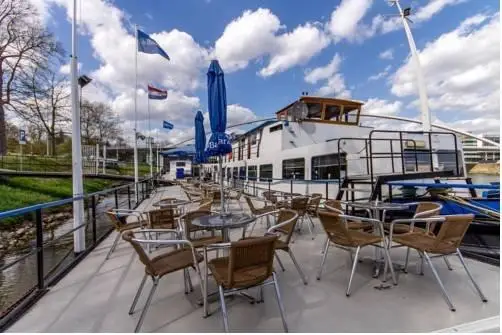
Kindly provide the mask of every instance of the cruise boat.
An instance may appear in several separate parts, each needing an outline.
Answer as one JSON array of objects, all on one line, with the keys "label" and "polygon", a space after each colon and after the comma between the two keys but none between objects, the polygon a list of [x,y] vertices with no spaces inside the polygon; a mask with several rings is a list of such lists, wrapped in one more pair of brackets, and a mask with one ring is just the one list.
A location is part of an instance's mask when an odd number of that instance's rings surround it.
[{"label": "cruise boat", "polygon": [[[461,139],[454,132],[389,131],[375,129],[361,124],[361,112],[364,108],[363,102],[345,99],[307,96],[302,97],[276,112],[276,119],[267,121],[241,135],[234,138],[232,145],[234,151],[223,158],[223,175],[225,183],[254,190],[269,189],[283,192],[309,194],[320,193],[326,198],[334,197],[341,191],[349,191],[347,187],[342,187],[343,179],[359,179],[361,186],[350,191],[355,198],[367,196],[378,176],[399,175],[407,175],[405,179],[430,180],[435,176],[465,178],[465,166],[462,149]],[[219,178],[217,166],[215,162],[204,165],[204,170]]]}]

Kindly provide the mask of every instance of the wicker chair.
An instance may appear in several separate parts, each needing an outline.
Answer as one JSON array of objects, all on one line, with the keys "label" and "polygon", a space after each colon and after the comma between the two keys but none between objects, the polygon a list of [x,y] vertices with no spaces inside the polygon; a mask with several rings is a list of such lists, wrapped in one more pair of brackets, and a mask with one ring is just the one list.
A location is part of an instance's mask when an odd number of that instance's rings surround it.
[{"label": "wicker chair", "polygon": [[171,208],[163,208],[159,209],[152,210],[147,212],[148,222],[148,227],[152,229],[178,229],[177,218],[178,218],[175,214],[175,210]]},{"label": "wicker chair", "polygon": [[300,226],[298,229],[300,230],[306,215],[309,219],[310,223],[310,225],[307,223],[308,228],[313,240],[315,239],[315,236],[313,231],[314,227],[314,223],[310,217],[307,213],[309,205],[309,198],[304,196],[299,196],[301,197],[295,197],[291,199],[291,204],[289,208],[297,212],[299,217],[298,216],[298,221]]},{"label": "wicker chair", "polygon": [[[271,205],[264,205],[263,207],[259,208],[255,207],[253,200],[248,196],[244,196],[245,199],[253,216],[257,217],[257,219],[255,222],[259,220],[261,221],[263,217],[263,214],[266,214],[272,212],[276,210],[275,206]],[[270,217],[266,216],[267,222],[267,229],[270,225],[269,218]],[[256,199],[262,201],[264,200]],[[254,224],[253,227],[254,229]]]},{"label": "wicker chair", "polygon": [[[110,221],[114,226],[117,235],[108,253],[105,258],[107,261],[113,252],[118,244],[120,239],[121,233],[134,229],[146,227],[147,221],[144,217],[143,212],[131,210],[121,209],[112,209],[104,213]],[[128,223],[126,218],[130,216],[136,217],[136,221]]]},{"label": "wicker chair", "polygon": [[[488,302],[478,285],[475,281],[467,267],[463,257],[459,249],[459,247],[469,226],[472,222],[474,215],[470,214],[467,215],[448,215],[442,217],[444,220],[437,235],[429,234],[425,234],[422,232],[411,231],[407,233],[397,235],[393,237],[391,229],[390,237],[395,242],[413,249],[417,250],[422,258],[428,263],[434,276],[440,287],[443,297],[452,312],[455,308],[431,260],[434,257],[441,257],[454,254],[457,255],[465,270],[483,302]],[[392,223],[396,224],[409,222],[412,230],[415,222],[422,220],[426,221],[429,219],[412,219],[408,220],[396,220]],[[432,254],[437,256],[430,256]]]},{"label": "wicker chair", "polygon": [[[229,249],[229,257],[216,258],[209,261],[205,269],[210,271],[218,286],[225,332],[229,332],[228,317],[225,299],[225,295],[233,294],[254,287],[260,286],[260,292],[261,300],[263,297],[262,287],[271,284],[275,285],[275,292],[285,332],[289,331],[288,330],[276,275],[273,269],[273,264],[275,245],[278,237],[274,235],[248,239],[212,246],[215,248],[225,248]],[[205,290],[204,297],[205,315],[207,315],[207,285],[203,285]],[[206,261],[207,251],[211,249],[204,249]]]},{"label": "wicker chair", "polygon": [[317,212],[319,208],[320,203],[322,198],[322,194],[318,193],[312,193],[311,196],[308,208],[307,209],[307,213],[311,216],[317,217]]},{"label": "wicker chair", "polygon": [[[152,279],[153,285],[135,329],[135,332],[139,332],[145,316],[147,312],[160,279],[166,275],[183,269],[185,292],[186,294],[193,289],[188,268],[194,268],[198,274],[201,285],[201,292],[205,291],[199,267],[199,263],[203,260],[202,254],[197,253],[190,242],[179,238],[179,232],[175,230],[157,229],[150,230],[145,228],[145,233],[170,233],[176,237],[171,240],[147,240],[137,239],[133,231],[124,232],[122,236],[124,240],[130,243],[138,255],[140,260],[145,266],[145,274],[142,280],[129,311],[130,316],[133,312],[143,289],[147,276]],[[141,244],[160,244],[170,246],[178,247],[177,249],[166,252],[150,259]]]},{"label": "wicker chair", "polygon": [[280,266],[283,272],[285,269],[277,253],[278,250],[280,250],[288,253],[296,268],[304,284],[307,285],[308,283],[302,270],[297,262],[289,245],[298,219],[298,215],[295,211],[287,209],[282,209],[268,214],[270,215],[275,214],[279,215],[277,219],[276,224],[268,229],[267,234],[277,234],[279,237],[275,245],[275,255],[276,259]]},{"label": "wicker chair", "polygon": [[230,201],[237,201],[238,204],[242,212],[243,208],[242,203],[241,204],[241,199],[242,193],[243,193],[241,189],[238,189],[229,194],[229,196],[225,198],[226,202],[227,208],[228,211],[228,206],[230,205]]},{"label": "wicker chair", "polygon": [[[348,251],[352,259],[352,249],[356,249],[352,264],[352,269],[347,287],[346,296],[350,296],[350,290],[352,281],[358,262],[358,257],[360,249],[367,246],[381,247],[380,243],[385,242],[383,226],[381,222],[377,220],[369,218],[350,216],[328,211],[319,211],[318,213],[322,225],[328,236],[330,242],[339,248]],[[349,229],[349,221],[358,222],[364,222],[373,224],[378,226],[380,235],[376,235],[359,230]],[[316,280],[320,280],[324,264],[327,257],[327,254],[330,243],[326,243],[324,252]],[[384,251],[388,264],[392,264],[388,250],[385,246]],[[395,274],[392,266],[390,266],[391,273],[394,285],[397,285]]]},{"label": "wicker chair", "polygon": [[183,230],[184,238],[192,243],[193,247],[197,249],[211,244],[220,243],[224,241],[221,235],[215,235],[213,230],[211,233],[211,236],[204,236],[197,238],[196,236],[197,232],[205,231],[205,229],[201,227],[193,225],[192,222],[195,219],[202,216],[210,215],[214,213],[209,210],[197,210],[185,214],[180,218],[183,223]]}]

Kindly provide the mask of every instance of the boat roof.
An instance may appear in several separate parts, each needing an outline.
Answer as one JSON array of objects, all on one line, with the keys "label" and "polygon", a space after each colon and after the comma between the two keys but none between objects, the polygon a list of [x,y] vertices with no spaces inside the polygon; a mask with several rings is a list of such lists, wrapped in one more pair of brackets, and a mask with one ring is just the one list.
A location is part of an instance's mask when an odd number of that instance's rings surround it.
[{"label": "boat roof", "polygon": [[264,122],[248,130],[245,133],[239,134],[235,137],[238,138],[245,136],[254,132],[266,126],[277,122],[277,120],[269,120]]},{"label": "boat roof", "polygon": [[294,104],[299,101],[299,102],[310,103],[322,103],[335,105],[352,106],[361,106],[365,103],[357,100],[342,98],[331,98],[316,96],[301,96],[299,99],[294,101],[275,113],[278,114],[289,108]]}]

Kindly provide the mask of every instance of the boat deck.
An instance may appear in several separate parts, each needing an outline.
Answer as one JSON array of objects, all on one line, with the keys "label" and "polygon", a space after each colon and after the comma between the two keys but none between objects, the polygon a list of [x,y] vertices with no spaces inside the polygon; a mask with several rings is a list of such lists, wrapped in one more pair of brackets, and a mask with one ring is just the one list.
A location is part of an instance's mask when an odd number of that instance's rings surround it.
[{"label": "boat deck", "polygon": [[[345,251],[331,247],[321,281],[315,279],[321,256],[320,250],[325,238],[319,222],[315,219],[317,235],[313,241],[307,232],[297,236],[291,248],[308,278],[308,285],[304,286],[288,255],[279,254],[287,271],[277,271],[290,332],[428,332],[442,330],[455,332],[463,329],[499,332],[500,282],[499,268],[466,258],[467,264],[489,301],[482,303],[457,258],[449,257],[454,270],[449,272],[441,258],[433,260],[457,310],[453,312],[449,311],[429,268],[425,267],[423,276],[416,274],[414,265],[418,257],[416,253],[411,253],[409,274],[399,273],[399,285],[383,289],[377,289],[382,284],[381,279],[371,278],[372,264],[367,260],[359,264],[353,282],[352,295],[347,299],[345,292],[350,272],[350,259]],[[115,232],[45,295],[7,331],[12,332],[133,332],[151,283],[147,283],[133,315],[127,314],[145,269],[130,246],[122,240],[108,261],[105,257],[115,237]],[[218,302],[211,304],[212,315],[205,319],[196,301],[201,295],[197,276],[191,271],[195,292],[184,295],[182,271],[162,278],[142,327],[142,332],[223,332],[223,325]],[[265,303],[254,305],[237,297],[227,303],[231,332],[283,332],[282,325],[272,286],[265,287]],[[178,185],[160,189],[139,208],[147,209],[163,196],[184,197]],[[404,247],[392,251],[392,260],[398,262],[404,259]],[[460,325],[490,318],[482,325],[457,327]],[[372,248],[366,248],[361,251],[363,256],[372,256]],[[262,224],[257,223],[254,235],[263,230]],[[252,289],[249,294],[258,293]]]}]

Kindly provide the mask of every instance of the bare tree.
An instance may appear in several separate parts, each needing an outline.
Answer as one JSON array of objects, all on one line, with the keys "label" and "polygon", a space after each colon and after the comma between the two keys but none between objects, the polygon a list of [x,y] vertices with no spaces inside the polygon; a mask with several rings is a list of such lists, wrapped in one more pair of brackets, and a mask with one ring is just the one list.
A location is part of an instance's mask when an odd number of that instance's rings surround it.
[{"label": "bare tree", "polygon": [[37,20],[38,16],[37,12],[31,4],[29,0],[0,0],[0,117],[0,155],[4,155],[7,151],[6,140],[5,106],[10,105],[16,90],[16,81],[18,73],[22,70],[24,66],[43,63],[48,57],[61,47],[55,40],[53,35]]},{"label": "bare tree", "polygon": [[67,77],[59,73],[61,63],[59,57],[52,57],[44,64],[34,64],[23,69],[18,76],[16,88],[16,101],[10,104],[16,114],[27,122],[40,127],[45,130],[50,140],[50,155],[56,155],[56,138],[58,131],[61,131],[61,124],[70,122],[69,112],[70,104],[69,100],[70,96],[69,83]]},{"label": "bare tree", "polygon": [[103,103],[91,102],[84,100],[81,107],[81,119],[82,137],[86,144],[108,144],[109,141],[119,139],[121,134],[118,119],[114,114],[109,105]]}]

